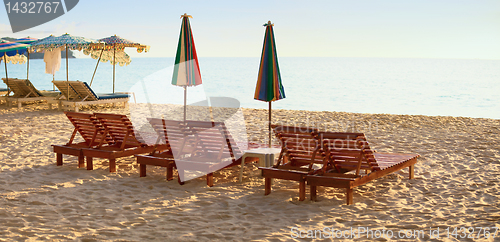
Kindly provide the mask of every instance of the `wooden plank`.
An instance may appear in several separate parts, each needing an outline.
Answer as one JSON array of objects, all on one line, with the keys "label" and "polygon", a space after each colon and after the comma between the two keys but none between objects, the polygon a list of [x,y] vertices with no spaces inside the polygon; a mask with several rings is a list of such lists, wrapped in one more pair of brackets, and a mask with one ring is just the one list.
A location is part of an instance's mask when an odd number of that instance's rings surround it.
[{"label": "wooden plank", "polygon": [[353,188],[355,179],[342,177],[332,177],[318,176],[314,175],[312,176],[306,176],[305,179],[306,180],[308,185],[315,186],[323,186],[341,188]]},{"label": "wooden plank", "polygon": [[288,180],[300,181],[304,179],[305,175],[307,175],[307,173],[297,171],[289,170],[282,170],[274,168],[270,168],[260,167],[258,168],[262,170],[262,176],[271,178],[275,178],[279,179]]}]

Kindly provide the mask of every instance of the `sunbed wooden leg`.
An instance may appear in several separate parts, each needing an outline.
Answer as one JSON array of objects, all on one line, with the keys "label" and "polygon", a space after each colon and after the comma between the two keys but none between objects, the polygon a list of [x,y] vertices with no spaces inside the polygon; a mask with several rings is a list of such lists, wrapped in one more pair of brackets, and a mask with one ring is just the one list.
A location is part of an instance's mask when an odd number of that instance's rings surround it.
[{"label": "sunbed wooden leg", "polygon": [[271,192],[271,190],[272,178],[267,178],[266,176],[265,181],[265,195],[269,195]]},{"label": "sunbed wooden leg", "polygon": [[184,172],[183,170],[179,170],[178,168],[178,182],[180,185],[184,185],[184,182],[181,181],[181,177],[183,180],[184,176]]},{"label": "sunbed wooden leg", "polygon": [[310,186],[310,197],[311,201],[316,201],[317,199],[317,187],[315,186]]},{"label": "sunbed wooden leg", "polygon": [[88,157],[86,157],[87,163],[87,170],[93,170],[93,157],[86,156]]},{"label": "sunbed wooden leg", "polygon": [[412,166],[409,166],[409,179],[413,179],[414,177],[414,165],[410,165]]},{"label": "sunbed wooden leg", "polygon": [[56,162],[57,166],[62,166],[63,164],[63,154],[61,153],[56,153]]},{"label": "sunbed wooden leg", "polygon": [[346,199],[347,205],[353,204],[353,189],[349,188],[346,188]]},{"label": "sunbed wooden leg", "polygon": [[78,157],[78,168],[81,168],[85,166],[85,163],[83,154],[80,154]]},{"label": "sunbed wooden leg", "polygon": [[299,201],[304,201],[305,199],[306,188],[306,184],[304,180],[299,182]]},{"label": "sunbed wooden leg", "polygon": [[208,186],[211,187],[213,186],[213,173],[210,173],[206,175],[207,183]]},{"label": "sunbed wooden leg", "polygon": [[110,158],[109,161],[109,171],[112,172],[116,172],[116,159],[114,158]]},{"label": "sunbed wooden leg", "polygon": [[173,165],[168,165],[167,168],[166,173],[166,177],[167,181],[173,180]]},{"label": "sunbed wooden leg", "polygon": [[18,101],[17,104],[18,104],[18,108],[21,108],[22,106],[22,102]]},{"label": "sunbed wooden leg", "polygon": [[146,175],[146,165],[144,164],[140,164],[139,169],[140,167],[140,177],[145,177]]}]

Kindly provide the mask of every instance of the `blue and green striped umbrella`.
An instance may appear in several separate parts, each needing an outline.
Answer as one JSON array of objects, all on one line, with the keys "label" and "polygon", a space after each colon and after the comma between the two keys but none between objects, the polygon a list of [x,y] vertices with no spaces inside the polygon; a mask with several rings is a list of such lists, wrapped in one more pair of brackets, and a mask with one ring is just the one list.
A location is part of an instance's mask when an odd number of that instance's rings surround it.
[{"label": "blue and green striped umbrella", "polygon": [[5,73],[7,80],[8,78],[7,66],[7,62],[11,62],[15,64],[19,63],[23,63],[26,61],[26,57],[23,54],[27,52],[27,48],[31,45],[21,43],[11,42],[4,42],[0,43],[0,56],[3,60],[5,65]]},{"label": "blue and green striped umbrella", "polygon": [[193,17],[189,15],[185,14],[181,16],[182,22],[175,62],[174,70],[172,80],[172,85],[181,86],[184,88],[184,120],[186,120],[187,94],[187,86],[194,86],[202,84],[201,74],[193,37],[189,20],[189,18]]},{"label": "blue and green striped umbrella", "polygon": [[263,25],[266,29],[260,63],[258,78],[255,92],[254,99],[267,102],[269,103],[269,147],[271,147],[271,127],[272,113],[271,102],[285,98],[285,94],[281,79],[276,48],[273,27],[275,25],[268,21],[268,23]]},{"label": "blue and green striped umbrella", "polygon": [[4,57],[3,56],[5,55],[8,56],[16,56],[14,55],[21,54],[19,55],[26,53],[27,49],[30,45],[21,43],[11,42],[2,42],[4,43],[0,43],[0,56]]}]

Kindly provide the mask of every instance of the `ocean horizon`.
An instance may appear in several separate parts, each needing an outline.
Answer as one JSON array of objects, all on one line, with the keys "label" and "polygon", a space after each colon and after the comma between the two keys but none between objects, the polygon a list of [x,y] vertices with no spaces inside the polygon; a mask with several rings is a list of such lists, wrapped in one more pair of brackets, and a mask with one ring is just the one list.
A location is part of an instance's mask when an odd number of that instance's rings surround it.
[{"label": "ocean horizon", "polygon": [[[500,119],[500,60],[454,59],[387,58],[335,57],[279,57],[279,63],[281,76],[286,98],[272,103],[273,109],[279,109],[365,113],[407,114],[414,115],[447,116]],[[199,60],[203,83],[202,87],[195,87],[209,97],[231,97],[237,99],[243,108],[268,108],[268,104],[253,99],[259,66],[260,57],[200,57]],[[156,58],[132,58],[132,63],[128,66],[116,66],[116,74],[115,92],[129,91],[132,86],[153,76],[170,84],[174,61],[174,57]],[[84,81],[90,84],[97,61],[89,58],[69,59],[69,79]],[[40,59],[31,59],[29,67],[29,79],[39,90],[52,90],[52,75],[44,73],[45,63]],[[112,92],[113,66],[108,62],[99,64],[91,87],[98,93]],[[26,78],[27,64],[7,64],[8,74],[10,78]],[[66,60],[62,59],[61,67],[54,77],[55,80],[66,80]],[[170,102],[168,92],[165,90],[165,102]],[[182,90],[181,87],[172,86],[173,90]],[[183,100],[171,100],[171,103],[178,103]],[[192,88],[188,88],[188,102],[190,92]],[[0,73],[3,78],[6,73]]]}]

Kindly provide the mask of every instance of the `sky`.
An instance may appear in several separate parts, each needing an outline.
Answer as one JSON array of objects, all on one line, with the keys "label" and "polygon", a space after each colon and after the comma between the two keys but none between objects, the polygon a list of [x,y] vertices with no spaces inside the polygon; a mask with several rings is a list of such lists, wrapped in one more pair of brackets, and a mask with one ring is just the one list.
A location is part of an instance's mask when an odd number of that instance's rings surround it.
[{"label": "sky", "polygon": [[151,0],[136,1],[122,0],[108,0],[104,1],[82,0],[70,11],[58,18],[33,28],[13,34],[5,9],[0,9],[0,37],[31,37],[42,38],[51,34],[58,36],[67,33],[77,36],[97,39],[115,35],[137,42],[152,46],[149,53],[138,53],[134,50],[126,50],[133,57],[171,57],[175,56],[181,23],[180,16],[185,13],[194,16],[190,20],[197,51],[198,57],[260,57],[265,30],[262,25],[269,20],[275,24],[274,28],[278,57],[371,57],[394,58],[447,58],[470,59],[500,59],[500,0],[354,0],[304,1],[284,0],[222,1],[218,0],[202,1],[193,0],[189,1]]}]

